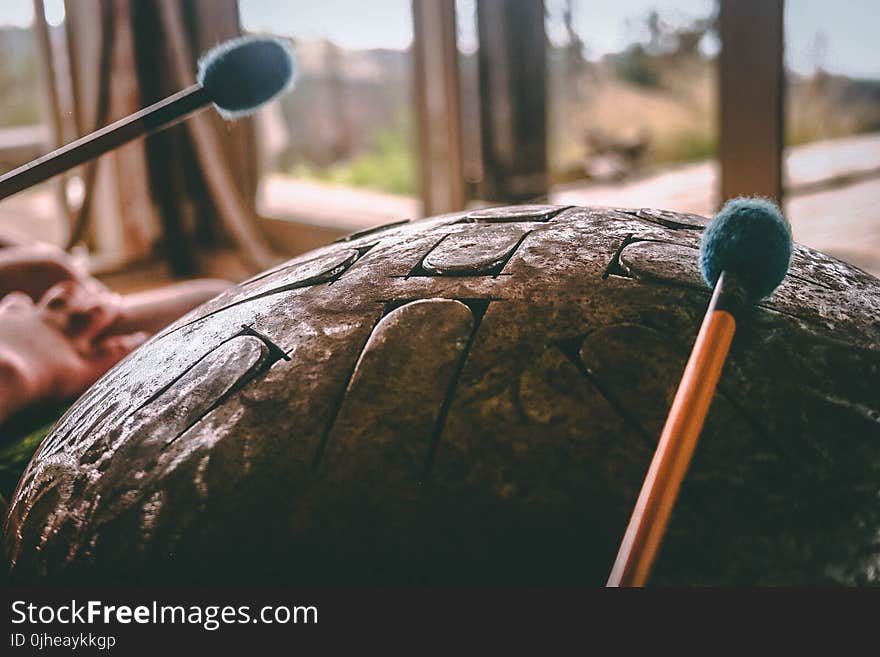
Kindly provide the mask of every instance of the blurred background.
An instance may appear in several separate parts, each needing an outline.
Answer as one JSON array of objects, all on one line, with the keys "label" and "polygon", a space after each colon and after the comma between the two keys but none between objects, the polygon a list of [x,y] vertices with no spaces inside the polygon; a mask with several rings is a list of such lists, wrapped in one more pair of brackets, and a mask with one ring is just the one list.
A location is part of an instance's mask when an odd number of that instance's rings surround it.
[{"label": "blurred background", "polygon": [[189,85],[199,52],[240,33],[273,34],[292,41],[299,64],[296,89],[252,118],[228,125],[209,113],[0,203],[0,236],[48,241],[88,257],[92,270],[119,288],[133,289],[198,274],[236,279],[343,235],[394,221],[489,204],[533,202],[660,208],[711,215],[726,197],[760,193],[781,201],[799,241],[880,275],[880,51],[875,46],[876,0],[452,0],[5,0],[0,5],[0,169],[4,172]]}]

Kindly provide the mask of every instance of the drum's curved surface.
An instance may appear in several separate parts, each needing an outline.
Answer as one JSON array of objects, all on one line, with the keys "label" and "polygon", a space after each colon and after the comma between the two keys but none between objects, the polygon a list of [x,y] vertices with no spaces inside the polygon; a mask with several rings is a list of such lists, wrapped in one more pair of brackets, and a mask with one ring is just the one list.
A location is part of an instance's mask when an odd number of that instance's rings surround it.
[{"label": "drum's curved surface", "polygon": [[[13,582],[95,583],[444,584],[603,584],[710,294],[699,279],[696,250],[704,218],[661,211],[523,206],[444,216],[370,231],[307,254],[248,281],[186,316],[120,364],[79,400],[43,443],[18,487],[4,528]],[[796,245],[791,271],[776,292],[742,317],[733,350],[655,572],[654,582],[716,584],[877,583],[880,578],[880,280],[827,256]]]}]

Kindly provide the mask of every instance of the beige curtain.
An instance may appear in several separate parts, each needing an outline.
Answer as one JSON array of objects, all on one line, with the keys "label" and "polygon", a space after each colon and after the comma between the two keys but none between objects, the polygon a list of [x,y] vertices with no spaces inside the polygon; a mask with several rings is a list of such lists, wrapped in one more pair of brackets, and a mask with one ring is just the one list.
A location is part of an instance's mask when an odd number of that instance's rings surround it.
[{"label": "beige curtain", "polygon": [[[151,256],[159,245],[174,274],[191,275],[199,272],[199,251],[206,246],[233,245],[251,270],[259,270],[275,261],[258,227],[254,209],[257,180],[257,161],[253,127],[249,119],[227,124],[210,110],[150,138],[123,147],[99,159],[93,185],[87,187],[89,214],[84,239],[95,253],[117,265]],[[85,134],[103,124],[121,118],[190,84],[199,52],[240,33],[236,0],[66,0],[66,32],[70,63],[70,90],[76,134]]]}]

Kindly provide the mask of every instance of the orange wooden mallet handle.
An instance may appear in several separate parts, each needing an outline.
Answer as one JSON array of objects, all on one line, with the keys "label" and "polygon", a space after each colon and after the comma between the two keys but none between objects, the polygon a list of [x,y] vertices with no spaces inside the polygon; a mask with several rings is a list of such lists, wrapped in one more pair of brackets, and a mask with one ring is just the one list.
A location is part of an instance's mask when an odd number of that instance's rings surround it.
[{"label": "orange wooden mallet handle", "polygon": [[665,531],[681,485],[689,465],[709,409],[735,332],[736,322],[733,313],[718,306],[724,284],[719,280],[674,399],[655,452],[607,583],[609,587],[641,587],[646,583]]}]

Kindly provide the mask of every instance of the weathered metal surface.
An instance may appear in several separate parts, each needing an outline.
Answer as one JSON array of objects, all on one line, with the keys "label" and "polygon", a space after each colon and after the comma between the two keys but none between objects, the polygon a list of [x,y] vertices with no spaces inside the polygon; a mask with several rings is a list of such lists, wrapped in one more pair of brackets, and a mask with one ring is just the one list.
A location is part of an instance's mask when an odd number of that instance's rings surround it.
[{"label": "weathered metal surface", "polygon": [[[391,226],[330,245],[245,283],[183,318],[115,368],[75,404],[43,443],[20,483],[5,524],[4,543],[13,581],[64,583],[475,584],[602,584],[607,574],[709,297],[695,263],[702,218],[660,211],[537,207],[454,214]],[[773,296],[745,312],[702,439],[654,575],[657,583],[770,584],[879,583],[880,570],[880,281],[828,256],[797,246],[790,274]]]},{"label": "weathered metal surface", "polygon": [[469,222],[504,222],[527,221],[532,222],[537,221],[546,222],[568,206],[542,205],[528,205],[524,205],[493,207],[471,211],[463,220]]},{"label": "weathered metal surface", "polygon": [[527,233],[519,226],[473,226],[468,229],[449,235],[425,256],[422,266],[426,273],[441,275],[481,275],[497,273],[513,253]]}]

